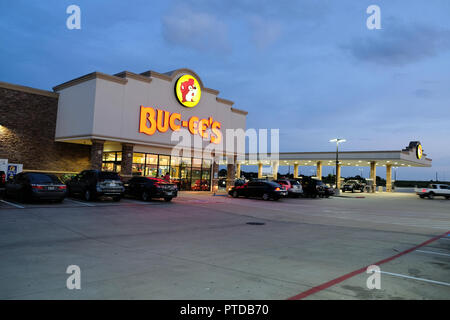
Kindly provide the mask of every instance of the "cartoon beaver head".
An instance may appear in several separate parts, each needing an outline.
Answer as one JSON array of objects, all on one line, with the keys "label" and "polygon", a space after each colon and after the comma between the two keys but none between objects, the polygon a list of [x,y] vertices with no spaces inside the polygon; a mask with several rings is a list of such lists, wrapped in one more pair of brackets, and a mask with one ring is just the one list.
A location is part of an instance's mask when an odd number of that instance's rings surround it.
[{"label": "cartoon beaver head", "polygon": [[196,96],[198,89],[195,85],[193,80],[195,79],[191,78],[181,83],[180,90],[182,94],[182,102],[194,102],[194,97]]}]

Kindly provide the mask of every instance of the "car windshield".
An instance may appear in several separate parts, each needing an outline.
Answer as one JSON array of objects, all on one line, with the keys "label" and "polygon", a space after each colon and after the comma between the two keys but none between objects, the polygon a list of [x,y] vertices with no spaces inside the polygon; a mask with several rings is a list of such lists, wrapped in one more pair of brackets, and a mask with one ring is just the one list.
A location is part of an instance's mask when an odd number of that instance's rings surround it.
[{"label": "car windshield", "polygon": [[118,174],[114,172],[100,172],[98,177],[102,180],[120,180],[120,178]]},{"label": "car windshield", "polygon": [[298,181],[292,180],[289,182],[293,185],[300,185],[300,183]]},{"label": "car windshield", "polygon": [[57,177],[53,175],[37,173],[32,173],[34,174],[28,174],[29,179],[32,184],[61,184],[61,182]]}]

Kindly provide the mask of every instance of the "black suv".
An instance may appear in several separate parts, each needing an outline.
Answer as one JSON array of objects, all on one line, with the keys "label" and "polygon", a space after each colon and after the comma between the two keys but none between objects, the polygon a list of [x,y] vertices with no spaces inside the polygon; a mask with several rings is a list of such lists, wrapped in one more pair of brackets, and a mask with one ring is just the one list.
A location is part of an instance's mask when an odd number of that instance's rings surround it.
[{"label": "black suv", "polygon": [[81,194],[87,202],[102,196],[111,196],[114,201],[120,201],[124,193],[124,186],[118,174],[114,172],[95,170],[86,170],[70,179],[67,183],[68,195]]},{"label": "black suv", "polygon": [[325,187],[324,183],[320,180],[309,177],[304,177],[299,181],[302,185],[303,191],[303,196],[306,197],[316,198],[317,197],[323,197],[325,194]]},{"label": "black suv", "polygon": [[347,180],[342,187],[342,191],[344,192],[349,191],[353,192],[357,191],[364,192],[364,190],[366,186],[363,182],[356,180]]},{"label": "black suv", "polygon": [[261,197],[265,200],[269,200],[272,199],[277,200],[282,197],[287,196],[287,191],[285,190],[277,183],[269,181],[253,180],[246,183],[241,186],[237,186],[230,189],[229,193],[232,197],[236,198],[240,196],[249,197]]},{"label": "black suv", "polygon": [[173,197],[177,197],[178,190],[176,184],[170,183],[164,180],[156,178],[136,176],[132,178],[127,182],[125,184],[125,194],[131,196],[140,198],[144,201],[148,201],[152,198],[164,198],[165,201],[171,201]]}]

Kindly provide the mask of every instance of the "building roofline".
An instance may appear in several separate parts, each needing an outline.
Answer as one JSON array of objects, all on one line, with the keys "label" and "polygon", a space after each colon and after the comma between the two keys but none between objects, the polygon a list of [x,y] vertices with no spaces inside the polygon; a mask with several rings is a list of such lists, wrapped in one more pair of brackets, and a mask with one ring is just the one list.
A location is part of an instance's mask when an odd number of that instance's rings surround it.
[{"label": "building roofline", "polygon": [[2,88],[33,94],[50,97],[54,98],[58,98],[59,94],[54,92],[40,89],[33,88],[31,87],[14,84],[1,81],[0,82],[0,88]]},{"label": "building roofline", "polygon": [[52,88],[56,92],[69,87],[97,78],[101,79],[118,83],[124,85],[128,82],[128,80],[121,77],[109,75],[104,73],[98,72],[93,72],[63,83]]}]

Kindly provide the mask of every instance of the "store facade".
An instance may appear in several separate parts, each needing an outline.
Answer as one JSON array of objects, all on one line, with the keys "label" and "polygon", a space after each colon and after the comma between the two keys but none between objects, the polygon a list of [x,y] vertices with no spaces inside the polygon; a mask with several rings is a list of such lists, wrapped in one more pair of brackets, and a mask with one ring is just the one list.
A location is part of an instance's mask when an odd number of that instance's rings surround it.
[{"label": "store facade", "polygon": [[[215,147],[222,150],[225,143],[227,129],[245,129],[247,112],[234,108],[232,101],[218,97],[219,91],[204,86],[202,80],[193,70],[179,69],[165,74],[149,71],[137,74],[126,71],[113,75],[95,72],[54,87],[52,92],[3,83],[0,87],[3,94],[2,99],[7,105],[5,112],[14,111],[29,123],[25,124],[7,117],[0,118],[0,124],[17,137],[7,139],[0,135],[6,145],[21,141],[21,137],[27,139],[26,144],[42,151],[46,158],[51,158],[52,166],[45,161],[35,161],[36,156],[25,157],[26,150],[10,146],[5,150],[0,150],[0,156],[5,157],[24,164],[24,170],[59,171],[79,171],[89,168],[119,172],[125,179],[134,175],[160,177],[169,173],[171,178],[183,190],[209,190],[217,182],[218,160]],[[229,150],[220,154],[221,159],[236,157],[236,152]],[[42,125],[46,125],[45,146],[38,132],[42,129]],[[48,106],[40,113],[40,103],[35,101],[45,99]],[[22,114],[32,112],[28,117],[35,117],[31,121]],[[234,170],[230,170],[230,182],[234,179]],[[24,96],[19,103],[14,95]],[[60,150],[52,155],[46,154],[55,150]],[[30,130],[36,133],[32,135],[25,133]],[[62,156],[66,152],[70,156]]]}]

